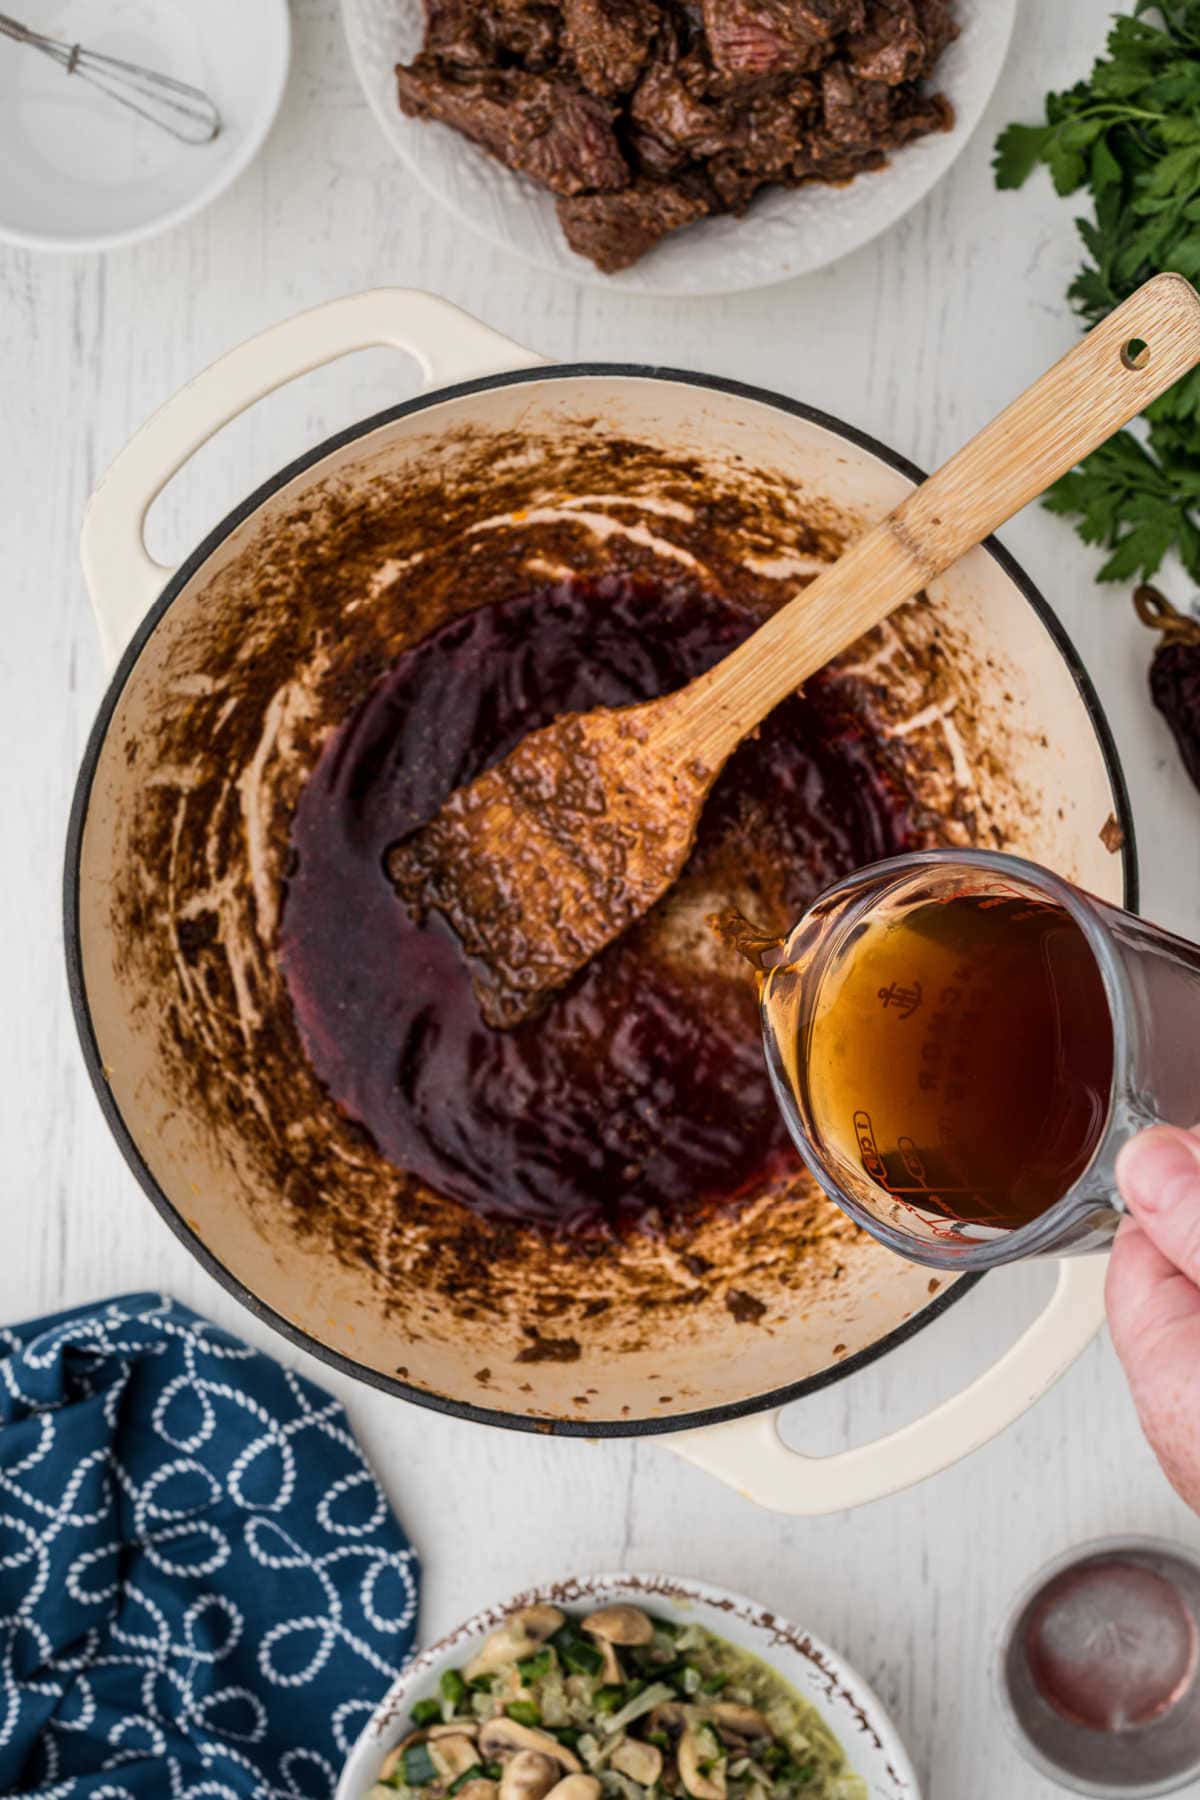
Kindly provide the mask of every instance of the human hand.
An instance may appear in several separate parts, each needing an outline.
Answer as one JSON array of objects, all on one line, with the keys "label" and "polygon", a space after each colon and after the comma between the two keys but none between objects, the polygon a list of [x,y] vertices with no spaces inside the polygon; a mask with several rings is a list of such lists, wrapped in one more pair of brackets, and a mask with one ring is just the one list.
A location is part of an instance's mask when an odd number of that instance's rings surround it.
[{"label": "human hand", "polygon": [[1117,1181],[1129,1212],[1118,1233],[1108,1270],[1106,1300],[1112,1339],[1128,1379],[1143,1429],[1171,1484],[1194,1510],[1200,1512],[1200,1131],[1158,1125],[1124,1145],[1117,1162]]}]

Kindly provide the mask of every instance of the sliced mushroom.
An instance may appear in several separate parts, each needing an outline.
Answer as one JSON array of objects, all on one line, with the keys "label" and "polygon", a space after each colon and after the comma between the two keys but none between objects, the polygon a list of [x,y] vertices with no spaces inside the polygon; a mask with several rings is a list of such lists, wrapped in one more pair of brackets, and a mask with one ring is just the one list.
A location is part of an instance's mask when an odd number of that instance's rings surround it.
[{"label": "sliced mushroom", "polygon": [[654,1636],[654,1626],[649,1616],[638,1608],[628,1605],[618,1605],[599,1610],[582,1621],[582,1629],[591,1635],[613,1644],[630,1646],[650,1644]]},{"label": "sliced mushroom", "polygon": [[[679,1773],[684,1786],[694,1800],[725,1800],[726,1788],[726,1770],[724,1757],[714,1758],[703,1741],[705,1736],[714,1737],[710,1731],[706,1734],[704,1726],[697,1729],[689,1725],[684,1731],[680,1740],[677,1753]],[[701,1764],[711,1764],[706,1774]]]},{"label": "sliced mushroom", "polygon": [[600,1781],[594,1776],[583,1773],[575,1773],[565,1777],[552,1788],[545,1800],[598,1800],[602,1790]]},{"label": "sliced mushroom", "polygon": [[465,1679],[469,1682],[500,1667],[504,1664],[530,1655],[565,1624],[565,1616],[558,1608],[540,1603],[511,1614],[500,1627],[486,1639],[480,1650],[464,1669]]},{"label": "sliced mushroom", "polygon": [[627,1737],[610,1753],[609,1762],[611,1767],[647,1788],[656,1784],[662,1772],[663,1764],[662,1752],[657,1746]]},{"label": "sliced mushroom", "polygon": [[448,1784],[479,1763],[479,1753],[473,1738],[461,1733],[436,1736],[431,1731],[428,1746],[429,1754],[440,1777]]},{"label": "sliced mushroom", "polygon": [[601,1673],[602,1682],[606,1685],[622,1685],[625,1679],[622,1667],[613,1644],[606,1639],[599,1638],[596,1645],[603,1657]]},{"label": "sliced mushroom", "polygon": [[560,1764],[552,1757],[535,1750],[523,1749],[513,1754],[504,1764],[499,1785],[499,1800],[542,1800],[560,1780],[562,1772]]},{"label": "sliced mushroom", "polygon": [[730,1702],[716,1702],[706,1710],[720,1728],[728,1730],[743,1738],[751,1740],[772,1737],[771,1728],[765,1716],[759,1711],[751,1706]]},{"label": "sliced mushroom", "polygon": [[457,1791],[457,1800],[498,1800],[499,1790],[496,1782],[484,1777],[478,1777],[463,1784]]},{"label": "sliced mushroom", "polygon": [[686,1714],[683,1705],[677,1702],[666,1702],[654,1708],[648,1718],[648,1725],[651,1730],[664,1732],[673,1737],[682,1730],[686,1722]]},{"label": "sliced mushroom", "polygon": [[428,1728],[425,1734],[428,1740],[433,1740],[453,1736],[463,1736],[473,1739],[477,1733],[478,1725],[476,1720],[455,1719],[448,1722],[433,1725]]},{"label": "sliced mushroom", "polygon": [[519,1723],[505,1716],[501,1716],[485,1721],[479,1730],[478,1745],[484,1760],[498,1759],[523,1751],[532,1751],[552,1760],[570,1773],[581,1771],[581,1763],[571,1750],[547,1733]]}]

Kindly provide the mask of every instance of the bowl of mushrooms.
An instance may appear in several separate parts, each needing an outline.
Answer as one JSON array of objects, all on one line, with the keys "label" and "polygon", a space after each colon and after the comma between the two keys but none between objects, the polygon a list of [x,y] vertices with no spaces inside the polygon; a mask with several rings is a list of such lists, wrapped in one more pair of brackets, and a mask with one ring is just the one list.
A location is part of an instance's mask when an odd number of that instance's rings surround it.
[{"label": "bowl of mushrooms", "polygon": [[768,1609],[718,1588],[668,1575],[587,1576],[548,1585],[475,1615],[408,1665],[381,1702],[350,1755],[336,1792],[341,1800],[557,1800],[919,1800],[918,1782],[894,1727],[871,1688],[829,1647]]}]

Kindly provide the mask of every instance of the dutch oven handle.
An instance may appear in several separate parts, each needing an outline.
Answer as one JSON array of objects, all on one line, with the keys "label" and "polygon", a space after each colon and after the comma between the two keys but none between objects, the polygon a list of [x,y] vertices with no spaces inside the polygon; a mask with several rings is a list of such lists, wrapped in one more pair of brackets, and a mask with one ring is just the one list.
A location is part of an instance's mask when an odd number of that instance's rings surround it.
[{"label": "dutch oven handle", "polygon": [[141,428],[101,480],[86,511],[81,544],[83,567],[107,659],[114,664],[173,571],[148,555],[143,530],[148,509],[169,480],[216,432],[262,398],[297,377],[356,350],[389,345],[409,352],[421,365],[427,386],[441,386],[503,371],[539,365],[546,360],[497,333],[440,297],[418,290],[377,289],[327,302],[266,330],[224,355],[162,406]]},{"label": "dutch oven handle", "polygon": [[1083,1351],[1103,1324],[1106,1256],[1088,1256],[1060,1261],[1056,1287],[1044,1310],[1016,1343],[973,1383],[923,1417],[871,1443],[820,1458],[793,1451],[781,1439],[778,1413],[763,1413],[667,1438],[668,1447],[758,1504],[785,1514],[815,1516],[857,1507],[928,1479],[986,1444],[1013,1423],[1051,1388]]}]

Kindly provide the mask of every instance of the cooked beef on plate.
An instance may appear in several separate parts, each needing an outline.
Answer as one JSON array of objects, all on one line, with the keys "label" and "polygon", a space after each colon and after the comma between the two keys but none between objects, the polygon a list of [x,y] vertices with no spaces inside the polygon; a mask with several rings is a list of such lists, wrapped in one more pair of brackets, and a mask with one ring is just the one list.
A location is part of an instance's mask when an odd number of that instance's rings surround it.
[{"label": "cooked beef on plate", "polygon": [[954,123],[950,101],[924,86],[955,32],[954,0],[559,0],[426,0],[426,44],[412,62],[397,69],[399,104],[407,116],[444,122],[557,196],[560,222],[570,246],[608,273],[630,266],[669,233],[716,213],[741,213],[763,186],[845,181],[883,165],[892,149]]}]

